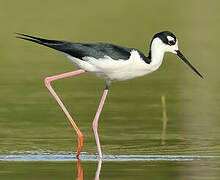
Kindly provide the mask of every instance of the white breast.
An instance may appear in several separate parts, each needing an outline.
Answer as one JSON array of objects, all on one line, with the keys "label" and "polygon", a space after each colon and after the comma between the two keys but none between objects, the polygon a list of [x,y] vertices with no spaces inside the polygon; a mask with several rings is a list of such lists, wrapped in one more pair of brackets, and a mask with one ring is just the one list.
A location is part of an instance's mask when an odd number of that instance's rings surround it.
[{"label": "white breast", "polygon": [[141,58],[139,54],[136,50],[133,50],[129,59],[127,60],[114,60],[108,56],[104,56],[106,57],[100,59],[96,59],[92,57],[85,57],[84,56],[83,61],[77,58],[75,58],[69,55],[65,54],[69,60],[70,59],[78,68],[84,69],[84,70],[104,79],[112,81],[121,81],[126,80],[145,75],[152,72],[151,67],[149,64],[145,63]]}]

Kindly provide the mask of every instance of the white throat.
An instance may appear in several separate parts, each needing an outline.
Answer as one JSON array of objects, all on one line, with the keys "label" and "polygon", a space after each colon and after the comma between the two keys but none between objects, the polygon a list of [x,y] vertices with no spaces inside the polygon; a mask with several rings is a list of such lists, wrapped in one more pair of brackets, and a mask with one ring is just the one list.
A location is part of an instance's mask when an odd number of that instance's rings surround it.
[{"label": "white throat", "polygon": [[164,54],[166,51],[166,49],[163,43],[159,38],[155,38],[152,42],[151,47],[151,62],[150,64],[153,71],[157,70],[160,66],[161,65],[163,60]]}]

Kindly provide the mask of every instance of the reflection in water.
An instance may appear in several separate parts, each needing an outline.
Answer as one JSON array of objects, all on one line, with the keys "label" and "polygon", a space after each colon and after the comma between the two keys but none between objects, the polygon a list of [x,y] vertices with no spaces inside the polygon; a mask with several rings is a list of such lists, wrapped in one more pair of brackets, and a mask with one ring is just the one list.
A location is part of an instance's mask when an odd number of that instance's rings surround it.
[{"label": "reflection in water", "polygon": [[100,172],[101,170],[102,160],[100,157],[98,160],[98,164],[95,177],[95,180],[99,180]]},{"label": "reflection in water", "polygon": [[[177,155],[104,155],[102,159],[102,161],[109,161],[113,162],[113,161],[117,162],[146,161],[188,161],[206,159],[211,159],[215,158],[220,159],[220,156],[202,155],[204,156],[198,155],[179,155],[175,154]],[[53,162],[51,161],[58,162],[77,161],[78,163],[79,168],[80,166],[80,161],[79,163],[77,159],[75,159],[75,154],[67,155],[57,155],[50,154],[46,155],[0,155],[0,161],[4,161],[10,162],[8,161],[15,162],[29,162],[27,161],[36,162]],[[96,162],[97,160],[97,156],[95,155],[88,154],[85,154],[81,155],[81,160],[89,162],[89,161]],[[99,167],[101,166],[101,160],[99,160],[98,168]]]},{"label": "reflection in water", "polygon": [[77,180],[83,180],[83,170],[81,166],[80,159],[77,159],[77,164],[78,176]]},{"label": "reflection in water", "polygon": [[166,104],[166,101],[165,96],[161,96],[162,111],[162,120],[163,124],[161,138],[161,145],[165,145],[165,140],[166,132],[168,118],[167,120]]},{"label": "reflection in water", "polygon": [[[80,162],[80,159],[77,159],[77,166],[78,176],[77,180],[83,180],[83,169]],[[101,171],[102,159],[100,158],[99,157],[98,162],[96,173],[95,176],[95,180],[99,180],[100,172]]]},{"label": "reflection in water", "polygon": [[[0,177],[6,177],[5,180],[17,179],[28,180],[30,179],[30,173],[34,177],[33,180],[38,179],[45,179],[49,180],[60,179],[68,179],[70,178],[79,180],[88,179],[92,179],[99,180],[101,172],[102,161],[105,161],[105,170],[102,166],[102,177],[106,179],[143,179],[142,177],[146,177],[145,179],[153,179],[150,177],[159,177],[155,179],[170,179],[172,174],[172,180],[182,180],[177,177],[181,172],[184,179],[193,179],[184,177],[189,176],[195,172],[194,177],[203,177],[205,172],[213,175],[213,172],[217,170],[214,166],[219,166],[220,156],[183,155],[112,155],[104,155],[102,160],[97,161],[97,155],[93,155],[86,153],[81,155],[81,161],[76,159],[74,154],[69,154],[63,155],[59,154],[31,155],[0,155]],[[189,168],[193,164],[198,169]],[[215,176],[219,179],[219,175]],[[74,161],[74,167],[72,166]],[[134,169],[137,173],[134,173]]]}]

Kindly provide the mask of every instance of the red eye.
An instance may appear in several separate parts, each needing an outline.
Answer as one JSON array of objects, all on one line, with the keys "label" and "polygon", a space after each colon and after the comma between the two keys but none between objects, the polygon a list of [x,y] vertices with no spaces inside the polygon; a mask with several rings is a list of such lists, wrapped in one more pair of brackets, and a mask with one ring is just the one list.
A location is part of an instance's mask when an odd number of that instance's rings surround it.
[{"label": "red eye", "polygon": [[175,45],[175,41],[173,40],[167,42],[169,43],[167,44],[171,45]]}]

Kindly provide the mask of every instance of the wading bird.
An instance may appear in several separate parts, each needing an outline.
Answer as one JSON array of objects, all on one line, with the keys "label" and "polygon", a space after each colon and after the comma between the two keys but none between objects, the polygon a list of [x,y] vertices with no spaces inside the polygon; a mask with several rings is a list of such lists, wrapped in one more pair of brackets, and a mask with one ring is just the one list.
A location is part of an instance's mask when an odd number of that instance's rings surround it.
[{"label": "wading bird", "polygon": [[162,63],[165,52],[170,52],[175,54],[182,59],[185,63],[191,67],[193,71],[203,78],[203,77],[189,62],[178,49],[178,40],[174,34],[168,31],[164,31],[156,34],[153,37],[150,44],[150,48],[148,56],[146,56],[141,52],[134,48],[129,48],[107,43],[78,43],[65,41],[51,40],[36,37],[24,34],[18,33],[17,39],[18,38],[30,41],[52,48],[59,51],[71,61],[79,70],[45,78],[45,84],[64,112],[76,131],[78,138],[78,142],[77,159],[79,156],[83,143],[83,136],[62,102],[53,89],[50,83],[55,80],[77,75],[86,72],[88,72],[106,80],[106,86],[96,113],[93,123],[93,129],[97,146],[99,157],[102,158],[102,155],[99,138],[97,130],[98,126],[98,120],[104,104],[111,82],[116,81],[122,81],[146,75],[158,69]]}]

